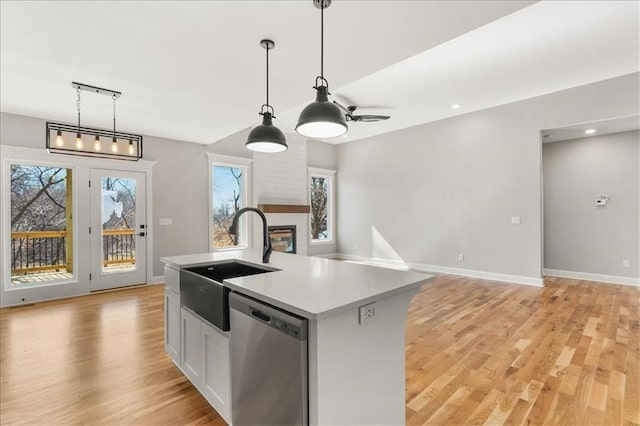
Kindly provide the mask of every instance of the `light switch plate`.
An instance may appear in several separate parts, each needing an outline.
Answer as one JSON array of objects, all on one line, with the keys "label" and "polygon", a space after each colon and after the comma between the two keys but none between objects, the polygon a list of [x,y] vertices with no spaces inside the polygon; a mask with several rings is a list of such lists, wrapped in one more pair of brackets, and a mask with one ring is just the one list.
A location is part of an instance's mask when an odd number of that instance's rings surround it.
[{"label": "light switch plate", "polygon": [[512,216],[511,219],[511,224],[519,225],[520,223],[520,216]]},{"label": "light switch plate", "polygon": [[172,225],[172,218],[160,218],[159,221],[159,225],[165,226],[170,225]]}]

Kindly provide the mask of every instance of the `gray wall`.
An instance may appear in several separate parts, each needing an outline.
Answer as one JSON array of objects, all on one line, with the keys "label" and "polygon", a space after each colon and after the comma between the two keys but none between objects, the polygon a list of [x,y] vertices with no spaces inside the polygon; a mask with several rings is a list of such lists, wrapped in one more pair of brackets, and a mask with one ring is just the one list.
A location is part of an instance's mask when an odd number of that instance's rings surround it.
[{"label": "gray wall", "polygon": [[247,158],[253,158],[253,153],[244,146],[251,128],[248,128],[219,140],[207,146],[206,151],[212,153]]},{"label": "gray wall", "polygon": [[314,140],[307,140],[307,163],[309,167],[324,168],[324,169],[337,170],[337,146],[327,143]]},{"label": "gray wall", "polygon": [[[154,262],[153,269],[154,276],[164,275],[163,265],[159,259],[164,256],[202,252],[208,251],[208,182],[207,159],[204,145],[178,141],[149,136],[144,136],[144,159],[157,162],[153,169],[153,221],[152,225]],[[1,112],[0,119],[0,140],[3,145],[12,145],[37,148],[44,148],[45,124],[46,120]],[[159,218],[172,218],[173,224],[169,226],[159,226],[158,222]]]},{"label": "gray wall", "polygon": [[[472,113],[338,146],[338,250],[342,253],[442,266],[536,278],[541,276],[541,151],[540,130],[639,113],[638,72],[626,76]],[[521,225],[511,225],[511,216],[521,216]],[[457,259],[460,252],[465,254],[464,262]]]},{"label": "gray wall", "polygon": [[[638,277],[640,223],[639,204],[640,182],[640,135],[638,131],[635,131],[543,144],[544,199],[544,267],[548,269],[631,277]],[[595,199],[601,194],[611,196],[607,206],[595,206]],[[630,260],[630,268],[623,268],[623,259]]]}]

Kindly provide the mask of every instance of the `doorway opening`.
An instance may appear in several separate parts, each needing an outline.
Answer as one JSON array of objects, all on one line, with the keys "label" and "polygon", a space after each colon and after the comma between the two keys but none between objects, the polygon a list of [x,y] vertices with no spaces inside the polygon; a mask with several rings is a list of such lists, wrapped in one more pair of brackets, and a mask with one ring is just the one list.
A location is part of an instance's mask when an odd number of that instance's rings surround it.
[{"label": "doorway opening", "polygon": [[640,115],[593,122],[542,131],[542,175],[543,275],[624,284],[639,285],[640,239],[640,139],[638,130],[640,126]]}]

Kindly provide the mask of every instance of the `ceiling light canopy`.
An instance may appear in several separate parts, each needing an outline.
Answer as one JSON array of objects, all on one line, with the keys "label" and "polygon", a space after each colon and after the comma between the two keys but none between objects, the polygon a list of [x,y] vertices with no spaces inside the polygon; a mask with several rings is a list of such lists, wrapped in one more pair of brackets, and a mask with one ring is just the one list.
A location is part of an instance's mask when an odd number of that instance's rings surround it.
[{"label": "ceiling light canopy", "polygon": [[288,149],[285,136],[282,131],[273,125],[272,119],[275,118],[273,107],[269,103],[269,50],[274,48],[275,44],[272,40],[264,39],[260,41],[260,45],[266,49],[266,103],[262,105],[259,114],[263,116],[262,124],[255,127],[250,132],[245,146],[252,151],[269,153],[282,152]]},{"label": "ceiling light canopy", "polygon": [[324,26],[324,9],[330,6],[332,0],[313,0],[314,5],[321,10],[321,63],[320,76],[316,77],[316,83],[314,88],[317,92],[315,101],[305,107],[300,114],[295,130],[298,133],[306,137],[315,138],[330,138],[343,135],[347,132],[348,128],[344,114],[339,107],[328,100],[329,90],[328,82],[324,77],[323,69],[324,67],[323,52]]},{"label": "ceiling light canopy", "polygon": [[451,105],[451,108],[454,109],[460,109],[461,107],[461,105],[459,104],[455,104]]}]

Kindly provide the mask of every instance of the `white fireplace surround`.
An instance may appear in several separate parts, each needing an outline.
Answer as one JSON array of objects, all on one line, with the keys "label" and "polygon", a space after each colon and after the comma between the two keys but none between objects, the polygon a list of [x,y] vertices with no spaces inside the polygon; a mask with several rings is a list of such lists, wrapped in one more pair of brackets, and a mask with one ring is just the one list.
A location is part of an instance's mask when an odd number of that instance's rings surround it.
[{"label": "white fireplace surround", "polygon": [[[307,160],[306,139],[293,135],[287,135],[288,150],[282,153],[270,154],[254,152],[252,170],[253,205],[268,204],[308,205]],[[276,226],[295,225],[297,254],[307,255],[309,244],[309,213],[265,213],[269,226]],[[262,225],[257,217],[253,221],[253,247],[262,247]]]}]

